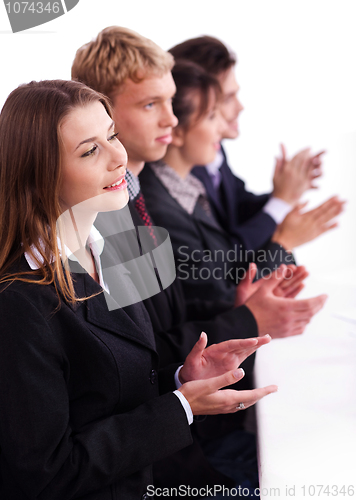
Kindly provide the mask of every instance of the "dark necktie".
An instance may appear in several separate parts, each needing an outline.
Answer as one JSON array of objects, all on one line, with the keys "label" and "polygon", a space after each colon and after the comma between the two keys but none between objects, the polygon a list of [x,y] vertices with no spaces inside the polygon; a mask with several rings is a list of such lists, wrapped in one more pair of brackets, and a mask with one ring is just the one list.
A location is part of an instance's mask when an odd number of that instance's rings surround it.
[{"label": "dark necktie", "polygon": [[152,221],[147,211],[144,198],[142,193],[141,191],[135,201],[135,207],[138,213],[143,221],[145,226],[149,227],[149,231],[150,235],[152,238],[156,247],[157,247],[157,241],[156,236],[154,232]]}]

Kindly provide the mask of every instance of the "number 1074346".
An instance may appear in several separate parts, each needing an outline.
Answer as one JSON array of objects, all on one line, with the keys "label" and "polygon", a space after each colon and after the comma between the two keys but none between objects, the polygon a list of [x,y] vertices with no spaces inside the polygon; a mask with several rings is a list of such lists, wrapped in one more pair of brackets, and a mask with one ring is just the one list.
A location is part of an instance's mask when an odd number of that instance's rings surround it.
[{"label": "number 1074346", "polygon": [[8,13],[11,14],[30,13],[37,14],[46,13],[51,14],[49,13],[58,14],[60,11],[60,2],[26,2],[20,1],[22,2],[13,2],[5,3],[6,8]]}]

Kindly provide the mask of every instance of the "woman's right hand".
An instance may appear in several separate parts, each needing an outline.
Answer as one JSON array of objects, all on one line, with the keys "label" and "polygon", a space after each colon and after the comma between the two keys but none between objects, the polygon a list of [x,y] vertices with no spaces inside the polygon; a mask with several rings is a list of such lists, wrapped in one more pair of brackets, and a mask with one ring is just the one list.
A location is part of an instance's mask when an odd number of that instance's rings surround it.
[{"label": "woman's right hand", "polygon": [[228,372],[220,376],[202,380],[196,380],[185,383],[178,389],[185,397],[190,405],[193,415],[210,415],[232,413],[237,412],[240,403],[243,403],[245,409],[254,404],[265,396],[278,390],[277,385],[272,385],[262,388],[250,390],[240,391],[229,389],[221,389],[227,386],[232,385],[244,377],[244,372],[241,368],[236,370]]}]

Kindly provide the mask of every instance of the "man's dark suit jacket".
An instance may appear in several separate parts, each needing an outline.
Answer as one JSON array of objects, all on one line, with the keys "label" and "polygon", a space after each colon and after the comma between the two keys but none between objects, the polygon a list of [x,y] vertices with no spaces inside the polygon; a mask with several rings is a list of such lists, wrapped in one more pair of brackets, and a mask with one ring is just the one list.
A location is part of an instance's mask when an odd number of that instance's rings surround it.
[{"label": "man's dark suit jacket", "polygon": [[246,190],[244,182],[233,174],[228,164],[224,150],[222,149],[224,160],[220,168],[221,178],[221,183],[218,191],[214,187],[211,178],[204,166],[196,166],[191,172],[202,181],[206,189],[210,203],[213,209],[215,215],[220,224],[230,236],[235,244],[240,245],[245,249],[249,249],[256,250],[263,247],[271,238],[276,228],[276,222],[267,214],[261,210],[268,200],[269,195],[256,195]]},{"label": "man's dark suit jacket", "polygon": [[[229,236],[226,232],[213,217],[209,217],[201,205],[197,203],[192,215],[188,214],[174,198],[169,193],[147,163],[139,177],[148,210],[156,224],[168,230],[171,239],[176,261],[177,275],[181,282],[187,302],[191,303],[198,297],[211,301],[221,300],[233,304],[235,299],[236,285],[238,278],[237,270],[245,269],[248,265],[249,259],[234,246]],[[266,246],[253,255],[260,273],[269,272],[284,262],[289,263],[293,262],[291,254],[287,253],[280,245],[269,242]]]},{"label": "man's dark suit jacket", "polygon": [[[159,397],[159,382],[162,393],[173,389],[173,375],[176,367],[168,368],[157,376],[158,360],[152,328],[145,308],[140,304],[109,312],[102,292],[74,307],[62,301],[59,309],[54,286],[22,283],[17,281],[10,284],[0,295],[1,330],[0,335],[0,494],[1,500],[37,498],[45,500],[68,500],[72,498],[90,500],[141,499],[152,482],[151,464],[190,444],[192,439],[185,412],[178,398],[171,392]],[[101,288],[85,273],[74,274],[76,292],[79,297],[95,295]],[[30,270],[24,258],[21,263],[21,269]]]},{"label": "man's dark suit jacket", "polygon": [[[144,304],[150,316],[160,359],[160,366],[164,367],[172,363],[183,362],[203,331],[207,332],[209,344],[217,343],[234,338],[246,338],[258,335],[257,324],[250,310],[244,306],[234,310],[229,303],[222,301],[206,301],[196,298],[190,305],[188,312],[180,280],[176,279],[169,287],[145,300]],[[154,465],[154,483],[159,487],[177,487],[182,484],[200,488],[206,486],[220,485],[233,486],[230,480],[211,467],[199,444],[199,438],[211,439],[242,426],[245,415],[243,411],[234,414],[219,416],[210,416],[202,420],[194,422],[191,428],[194,441],[191,445]],[[123,262],[139,256],[140,252],[136,233],[126,232],[108,238]],[[248,357],[242,365],[247,375],[234,387],[239,390],[251,389],[253,385],[253,373],[254,355]],[[94,224],[102,234],[107,233],[107,224],[115,225],[115,220],[108,219],[106,214],[99,214]],[[133,203],[128,202],[134,226],[142,226],[143,222],[136,210]]]}]

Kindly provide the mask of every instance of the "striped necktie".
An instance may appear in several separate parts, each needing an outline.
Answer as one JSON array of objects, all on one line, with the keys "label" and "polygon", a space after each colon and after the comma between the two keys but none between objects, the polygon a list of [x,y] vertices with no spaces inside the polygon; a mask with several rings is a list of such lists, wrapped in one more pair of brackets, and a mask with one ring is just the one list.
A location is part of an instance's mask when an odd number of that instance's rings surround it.
[{"label": "striped necktie", "polygon": [[157,247],[157,241],[156,236],[154,232],[152,221],[147,211],[144,198],[142,193],[140,190],[140,192],[134,203],[135,203],[135,207],[138,213],[143,221],[145,226],[149,227],[149,233],[153,240],[156,247]]}]

